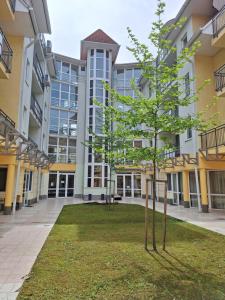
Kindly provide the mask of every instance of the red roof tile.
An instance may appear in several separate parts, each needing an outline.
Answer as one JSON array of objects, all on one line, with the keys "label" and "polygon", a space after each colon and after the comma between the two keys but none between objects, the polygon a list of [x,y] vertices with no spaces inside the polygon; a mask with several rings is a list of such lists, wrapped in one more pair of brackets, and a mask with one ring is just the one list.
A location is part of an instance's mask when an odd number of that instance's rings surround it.
[{"label": "red roof tile", "polygon": [[86,38],[85,37],[84,41],[97,42],[109,44],[117,44],[114,40],[103,31],[100,29],[97,30]]}]

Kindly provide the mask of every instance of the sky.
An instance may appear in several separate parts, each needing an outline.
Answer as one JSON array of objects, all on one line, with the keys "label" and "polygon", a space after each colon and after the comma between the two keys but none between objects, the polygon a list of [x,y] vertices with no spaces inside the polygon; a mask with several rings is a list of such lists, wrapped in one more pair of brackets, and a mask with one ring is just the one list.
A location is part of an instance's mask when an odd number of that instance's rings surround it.
[{"label": "sky", "polygon": [[[152,23],[155,17],[154,14],[156,8],[157,0],[62,0],[47,0],[48,4],[52,30],[52,35],[47,37],[53,41],[53,51],[58,53],[78,59],[80,58],[80,41],[88,36],[96,30],[101,29],[114,39],[121,47],[119,55],[117,59],[117,63],[133,62],[134,60],[131,53],[125,48],[130,45],[127,30],[128,25],[140,41],[147,43]],[[166,0],[166,10],[164,18],[165,22],[175,17],[185,0]]]}]

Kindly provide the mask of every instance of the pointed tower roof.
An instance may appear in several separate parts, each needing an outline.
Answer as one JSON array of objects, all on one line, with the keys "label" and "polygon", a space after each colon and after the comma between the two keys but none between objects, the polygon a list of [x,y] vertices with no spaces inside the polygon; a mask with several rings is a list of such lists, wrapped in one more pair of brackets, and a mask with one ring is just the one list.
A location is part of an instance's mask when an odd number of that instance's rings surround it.
[{"label": "pointed tower roof", "polygon": [[98,29],[86,38],[85,37],[84,41],[95,42],[110,44],[117,44],[113,39],[102,30],[100,29]]},{"label": "pointed tower roof", "polygon": [[94,49],[98,48],[103,49],[107,49],[107,50],[112,52],[112,56],[113,62],[115,61],[119,51],[120,45],[116,42],[108,35],[102,30],[100,29],[98,29],[90,35],[83,40],[81,42],[81,60],[86,60],[87,58],[88,49]]}]

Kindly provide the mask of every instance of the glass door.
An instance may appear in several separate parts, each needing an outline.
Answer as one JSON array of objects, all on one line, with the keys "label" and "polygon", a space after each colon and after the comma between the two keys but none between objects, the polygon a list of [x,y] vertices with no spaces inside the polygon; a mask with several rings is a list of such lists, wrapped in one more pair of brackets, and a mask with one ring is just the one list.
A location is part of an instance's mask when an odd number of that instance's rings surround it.
[{"label": "glass door", "polygon": [[130,175],[125,175],[125,197],[132,197],[132,176]]},{"label": "glass door", "polygon": [[178,193],[178,181],[177,174],[172,174],[173,191],[174,203],[172,203],[176,205],[180,204],[177,202],[179,202]]},{"label": "glass door", "polygon": [[65,174],[59,174],[59,182],[58,197],[63,198],[67,197],[66,196],[66,192],[67,180],[67,175]]},{"label": "glass door", "polygon": [[56,198],[57,192],[57,173],[50,173],[49,176],[49,181],[48,196],[50,198]]},{"label": "glass door", "polygon": [[117,178],[117,194],[121,196],[122,197],[124,197],[124,176],[122,175],[118,175]]},{"label": "glass door", "polygon": [[134,198],[141,198],[141,193],[142,195],[141,190],[141,175],[134,175]]},{"label": "glass door", "polygon": [[74,182],[75,176],[72,174],[68,174],[67,177],[67,197],[73,197],[74,195]]}]

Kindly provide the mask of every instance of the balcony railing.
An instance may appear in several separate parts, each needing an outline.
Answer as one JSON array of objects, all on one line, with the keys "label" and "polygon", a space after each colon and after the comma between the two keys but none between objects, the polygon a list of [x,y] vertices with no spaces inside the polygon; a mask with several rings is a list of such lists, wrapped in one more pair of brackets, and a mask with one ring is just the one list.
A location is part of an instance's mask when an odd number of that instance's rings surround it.
[{"label": "balcony railing", "polygon": [[44,72],[43,72],[41,64],[37,55],[35,55],[34,58],[34,63],[33,61],[35,71],[37,75],[39,82],[43,90],[44,90]]},{"label": "balcony railing", "polygon": [[201,139],[201,150],[207,150],[213,148],[217,148],[217,147],[225,145],[225,124],[222,125],[217,127],[210,130],[205,133],[203,133],[200,135]]},{"label": "balcony railing", "polygon": [[213,26],[213,37],[216,38],[217,38],[219,34],[225,27],[225,6],[224,6],[217,15],[213,18],[212,22]]},{"label": "balcony railing", "polygon": [[6,114],[0,109],[0,117],[2,117],[6,120],[5,121],[9,122],[11,126],[15,128],[15,122]]},{"label": "balcony railing", "polygon": [[16,0],[9,0],[10,6],[13,13],[15,13]]},{"label": "balcony railing", "polygon": [[222,67],[218,69],[215,73],[215,88],[217,92],[221,92],[225,86],[225,65],[222,66]]},{"label": "balcony railing", "polygon": [[3,64],[5,68],[7,73],[11,73],[12,62],[13,52],[3,32],[0,27],[0,60]]},{"label": "balcony railing", "polygon": [[[0,119],[4,119],[2,120],[4,121],[14,128],[15,128],[15,122],[6,114],[0,109]],[[0,136],[5,137],[6,137],[6,125],[2,122],[0,122]]]},{"label": "balcony railing", "polygon": [[42,110],[39,104],[33,95],[31,98],[31,109],[35,116],[38,120],[40,123],[41,125],[42,123],[42,119],[43,115]]}]

